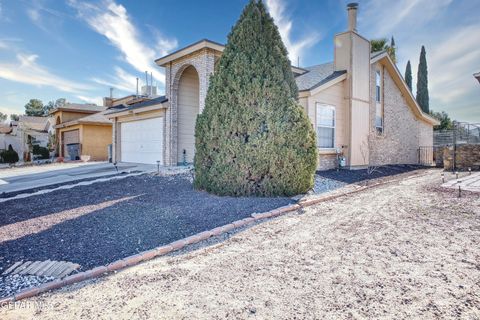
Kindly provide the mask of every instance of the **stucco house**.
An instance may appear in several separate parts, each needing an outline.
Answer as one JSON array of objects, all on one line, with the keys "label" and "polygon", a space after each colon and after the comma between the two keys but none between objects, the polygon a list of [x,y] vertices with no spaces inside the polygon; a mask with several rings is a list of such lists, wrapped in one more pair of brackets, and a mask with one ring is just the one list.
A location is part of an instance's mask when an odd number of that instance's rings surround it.
[{"label": "stucco house", "polygon": [[[371,165],[400,164],[419,164],[419,148],[433,146],[433,128],[438,122],[427,114],[423,113],[397,68],[386,52],[370,53],[370,42],[357,32],[357,4],[349,4],[347,8],[349,25],[347,31],[337,34],[334,39],[335,50],[332,62],[302,68],[291,66],[299,89],[299,102],[307,113],[316,132],[319,153],[318,170],[335,168],[340,156],[344,157],[344,165],[348,168],[359,168]],[[196,116],[203,111],[210,76],[215,70],[215,64],[221,56],[224,48],[222,44],[204,39],[156,60],[156,64],[165,69],[165,95],[147,102],[143,102],[106,112],[113,123],[113,156],[115,161],[153,163],[169,166],[193,162],[195,143],[194,135]]]},{"label": "stucco house", "polygon": [[58,155],[66,159],[71,160],[101,161],[108,160],[108,147],[111,143],[112,133],[112,123],[105,115],[107,108],[103,106],[98,106],[94,104],[85,104],[68,103],[55,109],[50,112],[51,117],[54,119],[57,142]]}]

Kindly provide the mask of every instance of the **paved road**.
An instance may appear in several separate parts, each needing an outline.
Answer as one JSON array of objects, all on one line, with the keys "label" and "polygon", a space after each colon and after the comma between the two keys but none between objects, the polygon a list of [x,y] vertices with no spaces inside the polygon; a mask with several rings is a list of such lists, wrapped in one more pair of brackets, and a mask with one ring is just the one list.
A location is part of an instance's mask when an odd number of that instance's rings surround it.
[{"label": "paved road", "polygon": [[[85,164],[80,164],[73,166],[70,164],[61,165],[57,164],[25,168],[4,169],[0,171],[0,193],[7,192],[14,192],[51,185],[64,183],[77,180],[107,176],[117,174],[117,169],[110,163],[101,162],[103,163]],[[119,164],[118,167],[119,172],[126,171],[147,171],[154,170],[154,166],[131,164]]]}]

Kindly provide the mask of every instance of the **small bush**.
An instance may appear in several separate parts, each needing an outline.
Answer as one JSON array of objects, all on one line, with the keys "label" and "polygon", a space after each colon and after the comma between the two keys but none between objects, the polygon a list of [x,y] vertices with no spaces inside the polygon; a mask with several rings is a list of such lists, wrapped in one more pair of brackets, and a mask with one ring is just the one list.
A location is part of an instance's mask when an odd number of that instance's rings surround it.
[{"label": "small bush", "polygon": [[15,163],[19,161],[19,157],[17,152],[15,151],[11,145],[9,145],[7,150],[2,152],[0,155],[3,161],[3,162],[13,164],[11,163]]},{"label": "small bush", "polygon": [[34,145],[33,148],[33,154],[36,155],[40,155],[40,159],[49,159],[50,156],[48,148],[43,147],[36,145]]}]

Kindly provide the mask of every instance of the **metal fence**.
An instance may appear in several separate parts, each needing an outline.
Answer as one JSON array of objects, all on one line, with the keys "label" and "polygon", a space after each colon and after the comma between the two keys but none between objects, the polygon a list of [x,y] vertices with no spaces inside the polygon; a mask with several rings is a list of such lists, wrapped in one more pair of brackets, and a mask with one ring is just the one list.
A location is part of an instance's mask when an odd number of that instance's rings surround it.
[{"label": "metal fence", "polygon": [[434,140],[434,146],[440,146],[468,144],[480,144],[480,123],[453,122],[453,129],[448,130],[444,130],[434,131],[433,142]]},{"label": "metal fence", "polygon": [[427,166],[433,166],[436,164],[435,161],[435,156],[434,147],[430,146],[420,146],[418,150],[418,162],[420,165]]}]

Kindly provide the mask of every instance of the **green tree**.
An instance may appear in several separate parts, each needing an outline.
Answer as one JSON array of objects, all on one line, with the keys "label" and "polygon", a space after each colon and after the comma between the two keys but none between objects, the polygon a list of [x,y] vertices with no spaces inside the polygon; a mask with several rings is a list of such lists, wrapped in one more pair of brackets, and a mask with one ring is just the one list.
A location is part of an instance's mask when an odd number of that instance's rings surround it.
[{"label": "green tree", "polygon": [[49,101],[44,107],[44,112],[45,116],[48,116],[51,111],[57,108],[65,106],[66,103],[66,99],[64,98],[60,98],[53,101]]},{"label": "green tree", "polygon": [[3,122],[7,120],[7,114],[5,114],[1,112],[0,113],[0,122]]},{"label": "green tree", "polygon": [[30,99],[30,100],[25,106],[25,115],[30,116],[44,116],[44,107],[42,101],[37,99]]},{"label": "green tree", "polygon": [[291,69],[288,54],[275,24],[261,1],[250,0],[228,37],[228,41],[214,73],[211,77],[204,110],[202,114],[198,116],[196,126],[195,187],[218,194],[239,196],[246,195],[270,196],[277,195],[292,195],[305,192],[313,186],[313,178],[316,167],[317,155],[314,131],[302,107],[297,103],[298,91]]},{"label": "green tree", "polygon": [[392,35],[390,46],[388,42],[387,38],[372,39],[370,42],[371,46],[371,53],[385,51],[387,52],[394,63],[396,63],[397,62],[396,57],[396,47],[394,39]]},{"label": "green tree", "polygon": [[19,115],[17,114],[10,114],[10,120],[13,121],[19,121]]},{"label": "green tree", "polygon": [[453,122],[449,116],[445,111],[438,112],[432,111],[429,112],[431,116],[440,121],[440,125],[434,127],[434,130],[449,130],[453,129]]},{"label": "green tree", "polygon": [[388,52],[392,60],[395,64],[397,63],[396,52],[396,46],[395,41],[393,35],[391,38],[391,42],[389,47],[387,48],[387,52]]},{"label": "green tree", "polygon": [[421,108],[425,113],[429,113],[429,103],[428,80],[428,72],[426,56],[426,51],[424,46],[422,46],[420,56],[418,69],[417,76],[417,88],[416,99],[419,104]]},{"label": "green tree", "polygon": [[410,60],[409,59],[406,66],[405,75],[405,81],[411,92],[412,90],[412,73]]},{"label": "green tree", "polygon": [[371,45],[371,52],[373,53],[375,52],[386,51],[389,46],[386,38],[382,38],[378,39],[373,39],[370,41]]}]

